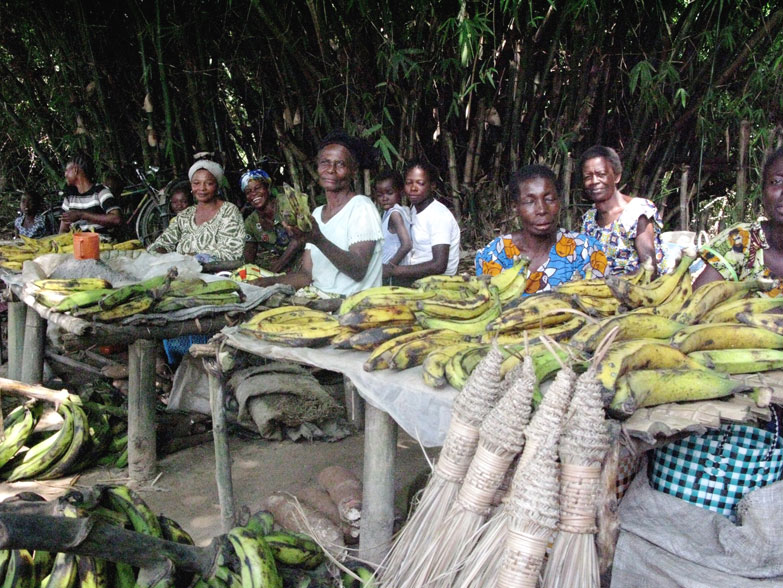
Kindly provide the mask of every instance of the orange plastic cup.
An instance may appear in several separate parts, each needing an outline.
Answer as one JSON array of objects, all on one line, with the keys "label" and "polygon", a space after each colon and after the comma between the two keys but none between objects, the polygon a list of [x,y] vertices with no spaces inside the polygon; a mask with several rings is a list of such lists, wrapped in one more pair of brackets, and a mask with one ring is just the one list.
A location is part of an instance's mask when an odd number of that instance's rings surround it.
[{"label": "orange plastic cup", "polygon": [[87,232],[79,232],[73,234],[74,255],[75,259],[99,259],[100,239],[99,235],[97,233]]}]

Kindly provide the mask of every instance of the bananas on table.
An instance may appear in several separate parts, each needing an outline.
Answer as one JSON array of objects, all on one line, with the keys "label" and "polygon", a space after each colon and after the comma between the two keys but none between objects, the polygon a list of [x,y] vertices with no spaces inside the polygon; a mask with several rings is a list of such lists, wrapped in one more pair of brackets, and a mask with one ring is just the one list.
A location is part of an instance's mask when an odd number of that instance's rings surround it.
[{"label": "bananas on table", "polygon": [[205,305],[224,305],[244,301],[244,295],[238,283],[229,279],[206,282],[198,278],[178,279],[175,268],[166,275],[154,277],[138,283],[116,288],[104,280],[93,278],[63,279],[46,279],[33,282],[33,296],[37,302],[58,312],[101,322],[112,322],[144,312],[168,312]]},{"label": "bananas on table", "polygon": [[365,370],[405,370],[420,365],[424,382],[435,389],[448,383],[459,390],[494,341],[504,354],[503,370],[513,369],[528,345],[532,353],[539,383],[553,376],[560,368],[559,358],[541,344],[543,339],[555,340],[572,363],[587,362],[594,353],[602,353],[597,372],[606,406],[617,416],[625,417],[638,407],[670,402],[715,398],[743,390],[729,375],[783,368],[783,297],[771,298],[762,294],[772,286],[768,280],[752,279],[739,282],[715,282],[693,291],[689,268],[697,255],[687,250],[673,273],[652,279],[652,264],[644,264],[636,274],[603,278],[582,278],[559,285],[552,291],[524,297],[526,259],[495,276],[430,276],[416,281],[412,287],[386,286],[368,289],[346,298],[335,316],[302,307],[282,307],[260,313],[241,326],[247,332],[275,343],[299,346],[331,345],[340,349],[353,349],[370,353],[364,363]]},{"label": "bananas on table", "polygon": [[[50,253],[73,253],[73,233],[69,232],[36,239],[21,236],[19,243],[0,246],[0,267],[11,270],[18,271],[22,269],[23,262],[34,259],[39,256]],[[118,243],[100,243],[100,251],[144,249],[142,245],[137,239]]]}]

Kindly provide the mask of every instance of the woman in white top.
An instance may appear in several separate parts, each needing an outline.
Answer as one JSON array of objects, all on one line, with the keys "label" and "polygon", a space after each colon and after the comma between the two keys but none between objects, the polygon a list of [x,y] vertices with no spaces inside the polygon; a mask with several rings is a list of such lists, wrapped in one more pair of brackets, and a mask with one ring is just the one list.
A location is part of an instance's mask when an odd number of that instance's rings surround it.
[{"label": "woman in white top", "polygon": [[284,275],[254,280],[254,284],[262,286],[283,283],[299,288],[311,285],[325,294],[348,295],[381,284],[382,263],[381,258],[382,234],[379,214],[371,199],[354,193],[352,183],[357,170],[370,164],[372,156],[371,150],[365,142],[354,138],[341,131],[331,132],[321,143],[316,160],[319,182],[326,194],[326,204],[313,210],[312,230],[306,233],[293,226],[285,226],[295,239],[306,244],[300,271]]},{"label": "woman in white top", "polygon": [[384,277],[391,277],[402,282],[410,282],[425,276],[439,274],[454,275],[457,271],[460,248],[460,229],[453,215],[446,206],[434,198],[435,182],[439,171],[431,164],[421,159],[415,159],[408,162],[403,171],[405,192],[411,204],[411,223],[412,249],[408,265],[385,264],[384,269]]}]

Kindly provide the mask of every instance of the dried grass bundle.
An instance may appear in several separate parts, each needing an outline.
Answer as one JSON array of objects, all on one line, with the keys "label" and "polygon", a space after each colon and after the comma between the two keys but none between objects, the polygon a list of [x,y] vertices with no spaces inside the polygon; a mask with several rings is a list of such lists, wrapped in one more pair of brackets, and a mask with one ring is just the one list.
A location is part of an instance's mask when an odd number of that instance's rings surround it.
[{"label": "dried grass bundle", "polygon": [[432,542],[433,536],[450,510],[475,453],[478,442],[480,425],[500,397],[500,367],[503,357],[497,345],[493,345],[489,352],[479,363],[454,401],[450,426],[433,473],[413,514],[396,538],[389,553],[381,565],[378,577],[379,585],[391,588],[419,588],[412,574],[422,567],[423,558]]},{"label": "dried grass bundle", "polygon": [[595,521],[597,504],[600,493],[601,464],[609,448],[609,441],[601,398],[601,386],[596,377],[596,367],[602,356],[597,354],[590,367],[577,381],[564,434],[560,441],[560,459],[562,464],[560,505],[561,515],[558,534],[548,561],[542,587],[547,588],[569,588],[576,586],[587,588],[600,588],[600,573],[594,535],[597,531]]},{"label": "dried grass bundle", "polygon": [[451,510],[436,533],[422,562],[422,567],[413,574],[418,586],[450,588],[464,560],[468,556],[479,537],[479,532],[492,510],[498,489],[504,481],[510,465],[524,445],[523,431],[529,421],[532,410],[532,398],[537,383],[532,359],[529,354],[523,360],[521,370],[510,375],[518,378],[503,388],[507,391],[486,417],[480,428],[479,444],[456,500]]},{"label": "dried grass bundle", "polygon": [[[525,446],[513,479],[510,494],[503,505],[497,509],[482,530],[483,534],[464,563],[463,568],[457,577],[454,586],[460,588],[474,588],[478,586],[496,586],[498,580],[504,552],[504,544],[511,531],[514,516],[527,507],[510,506],[524,501],[529,488],[545,488],[550,484],[543,479],[534,479],[547,474],[549,465],[539,466],[542,461],[550,461],[556,466],[557,439],[559,438],[574,385],[576,375],[570,367],[564,367],[559,372],[525,430]],[[511,545],[514,553],[519,552],[515,545],[526,542],[525,524],[517,520],[514,526],[516,535],[523,537]],[[544,512],[552,512],[551,507],[545,507]],[[514,568],[512,561],[508,564]]]}]

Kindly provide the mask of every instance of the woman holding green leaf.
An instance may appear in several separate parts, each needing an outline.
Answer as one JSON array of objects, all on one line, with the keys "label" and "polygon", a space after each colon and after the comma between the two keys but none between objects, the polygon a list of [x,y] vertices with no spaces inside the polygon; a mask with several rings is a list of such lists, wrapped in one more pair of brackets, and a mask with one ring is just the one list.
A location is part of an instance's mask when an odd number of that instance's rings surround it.
[{"label": "woman holding green leaf", "polygon": [[354,193],[353,180],[358,169],[371,166],[374,158],[373,150],[366,142],[352,137],[341,131],[334,131],[321,141],[316,162],[320,185],[325,190],[326,204],[313,210],[311,230],[306,232],[294,225],[286,224],[286,228],[295,240],[306,243],[300,271],[282,276],[260,278],[252,283],[261,286],[283,283],[299,288],[311,286],[322,296],[347,295],[381,284],[382,265],[381,260],[382,229],[378,212],[370,198]]}]

